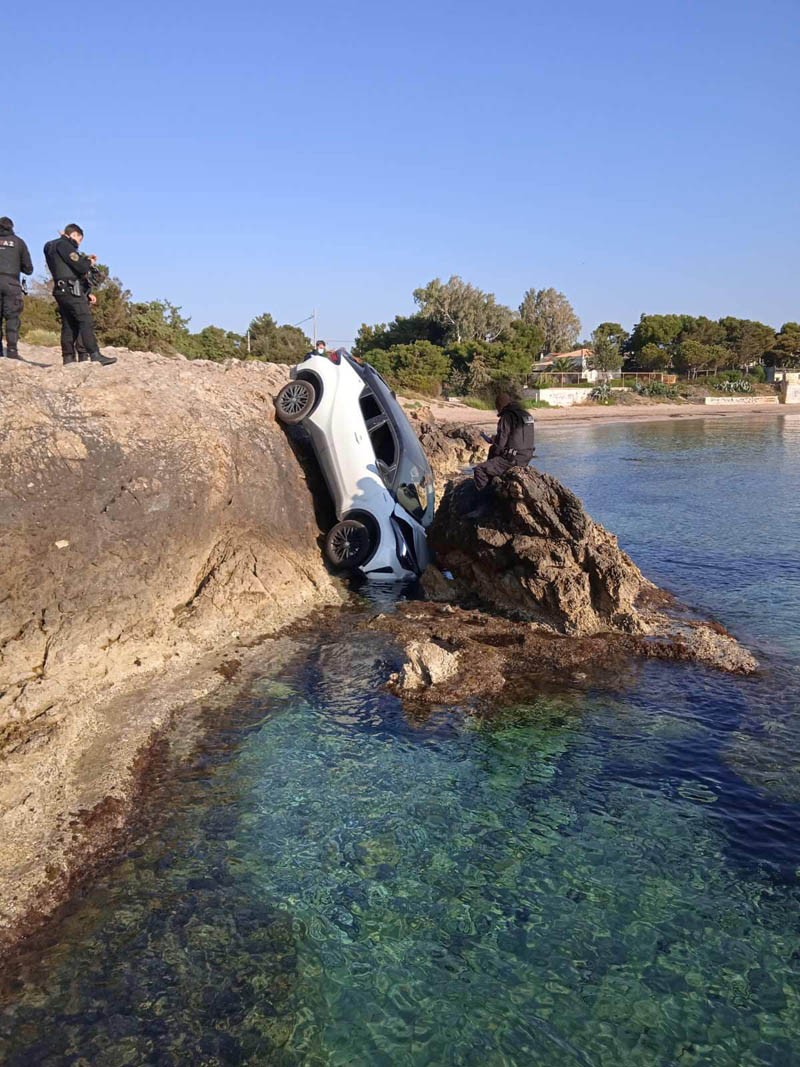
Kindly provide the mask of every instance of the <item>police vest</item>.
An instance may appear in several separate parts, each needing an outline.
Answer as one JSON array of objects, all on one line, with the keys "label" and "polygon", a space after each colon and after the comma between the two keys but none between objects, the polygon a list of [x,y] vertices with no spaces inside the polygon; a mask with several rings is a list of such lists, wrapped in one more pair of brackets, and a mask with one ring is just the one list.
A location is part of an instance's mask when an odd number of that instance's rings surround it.
[{"label": "police vest", "polygon": [[81,264],[85,257],[77,251],[75,245],[64,236],[45,243],[44,250],[46,262],[54,281],[71,281],[82,278],[87,271],[75,269],[72,264]]},{"label": "police vest", "polygon": [[513,420],[513,424],[505,451],[505,455],[509,458],[518,458],[527,461],[533,456],[535,449],[534,439],[535,435],[535,425],[533,416],[528,411],[515,405],[506,409],[503,414]]},{"label": "police vest", "polygon": [[18,237],[13,234],[0,234],[0,274],[11,275],[18,278],[21,270],[21,260],[20,241]]}]

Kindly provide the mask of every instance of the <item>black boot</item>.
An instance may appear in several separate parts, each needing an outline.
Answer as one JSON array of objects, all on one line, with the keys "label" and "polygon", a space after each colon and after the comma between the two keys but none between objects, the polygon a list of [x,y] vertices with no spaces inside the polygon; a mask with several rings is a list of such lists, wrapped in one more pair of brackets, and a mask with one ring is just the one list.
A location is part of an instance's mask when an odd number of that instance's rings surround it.
[{"label": "black boot", "polygon": [[13,350],[9,349],[7,353],[7,358],[21,361],[23,357],[21,357],[16,349]]},{"label": "black boot", "polygon": [[116,357],[107,357],[98,351],[90,354],[90,358],[92,362],[98,363],[102,366],[109,366],[117,362]]},{"label": "black boot", "polygon": [[75,354],[74,353],[70,355],[63,355],[62,359],[64,365],[68,365],[75,364],[77,361]]}]

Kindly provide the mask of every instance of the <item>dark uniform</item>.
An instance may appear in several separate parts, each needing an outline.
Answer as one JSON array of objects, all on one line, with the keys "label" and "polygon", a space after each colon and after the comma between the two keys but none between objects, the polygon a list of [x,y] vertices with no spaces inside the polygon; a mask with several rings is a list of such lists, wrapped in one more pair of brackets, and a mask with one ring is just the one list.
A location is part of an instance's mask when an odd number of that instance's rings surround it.
[{"label": "dark uniform", "polygon": [[54,282],[53,293],[57,303],[62,323],[61,336],[62,357],[65,364],[76,363],[76,343],[79,339],[92,362],[113,363],[116,359],[103,357],[100,353],[93,326],[86,279],[93,267],[92,259],[78,251],[78,242],[64,235],[47,243],[44,248],[45,257]]},{"label": "dark uniform", "polygon": [[504,406],[499,414],[498,429],[490,449],[487,461],[474,467],[473,475],[478,489],[484,489],[492,478],[500,475],[513,466],[527,466],[535,452],[534,437],[534,418],[529,412],[513,401]]},{"label": "dark uniform", "polygon": [[19,359],[17,348],[21,313],[23,309],[23,292],[20,282],[20,272],[30,276],[33,271],[33,266],[28,248],[23,240],[14,233],[13,222],[4,216],[0,221],[0,357],[4,356],[3,347],[3,322],[5,322],[8,358]]}]

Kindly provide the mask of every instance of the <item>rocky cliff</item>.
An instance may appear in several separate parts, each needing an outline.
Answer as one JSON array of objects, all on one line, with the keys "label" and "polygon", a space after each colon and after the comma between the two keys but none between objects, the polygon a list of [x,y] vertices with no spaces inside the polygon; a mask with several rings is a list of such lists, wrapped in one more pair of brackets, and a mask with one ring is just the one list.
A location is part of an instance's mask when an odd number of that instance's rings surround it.
[{"label": "rocky cliff", "polygon": [[227,647],[272,632],[321,604],[339,600],[342,590],[323,568],[312,494],[289,440],[274,418],[272,397],[288,376],[286,368],[256,363],[216,364],[125,353],[115,367],[49,365],[53,354],[22,350],[38,366],[0,359],[0,941],[35,902],[47,908],[91,843],[85,827],[104,819],[109,833],[123,821],[144,750],[175,707],[208,688]]}]

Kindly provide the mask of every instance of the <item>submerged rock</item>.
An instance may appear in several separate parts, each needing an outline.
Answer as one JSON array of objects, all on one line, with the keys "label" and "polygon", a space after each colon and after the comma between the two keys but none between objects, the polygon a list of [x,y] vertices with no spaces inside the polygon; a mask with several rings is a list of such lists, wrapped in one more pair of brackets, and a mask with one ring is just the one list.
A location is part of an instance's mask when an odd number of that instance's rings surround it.
[{"label": "submerged rock", "polygon": [[458,650],[452,651],[432,639],[422,641],[411,641],[406,647],[407,661],[398,675],[393,675],[391,680],[400,690],[414,690],[433,685],[439,685],[458,674],[461,654]]}]

